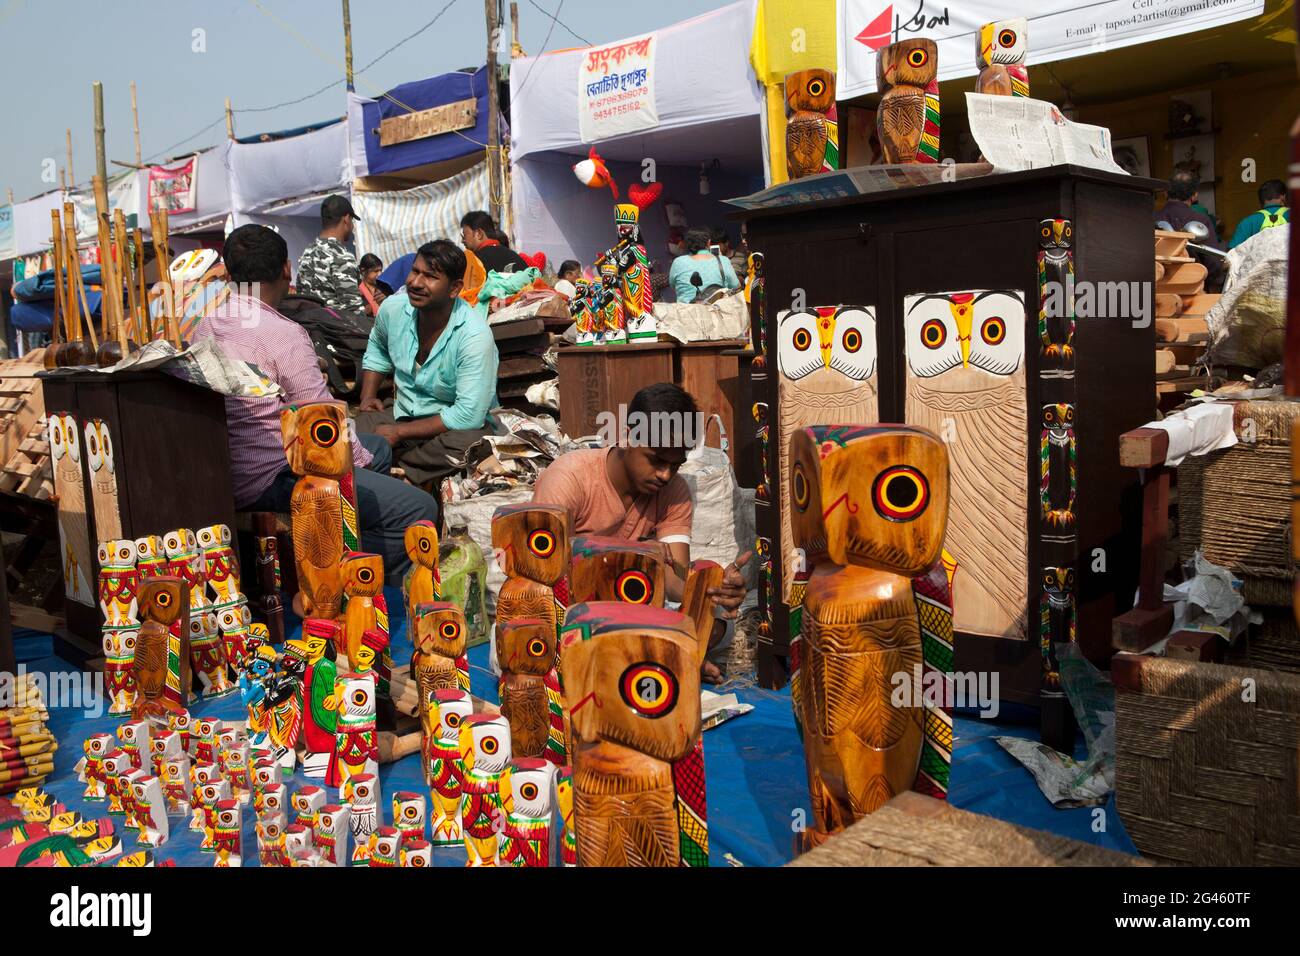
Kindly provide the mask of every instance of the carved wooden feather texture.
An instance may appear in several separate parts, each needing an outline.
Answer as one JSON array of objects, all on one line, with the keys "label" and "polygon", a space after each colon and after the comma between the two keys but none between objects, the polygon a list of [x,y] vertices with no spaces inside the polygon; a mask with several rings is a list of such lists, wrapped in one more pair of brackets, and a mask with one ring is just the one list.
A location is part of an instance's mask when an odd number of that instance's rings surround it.
[{"label": "carved wooden feather texture", "polygon": [[787,122],[786,143],[789,177],[800,178],[820,173],[824,162],[828,137],[828,122],[825,114],[805,111],[793,113]]},{"label": "carved wooden feather texture", "polygon": [[[954,588],[954,629],[960,632],[1022,640],[1027,638],[1026,584],[1028,572],[1028,534],[1029,476],[1025,376],[1023,364],[1010,376],[995,378],[969,370],[970,390],[943,390],[930,387],[908,374],[905,419],[948,438],[951,489],[946,546],[957,562]],[[934,383],[939,376],[924,381]]]},{"label": "carved wooden feather texture", "polygon": [[586,754],[586,762],[601,769],[575,769],[574,783],[578,860],[581,866],[646,867],[677,867],[680,861],[679,837],[671,768],[666,764],[624,751],[620,753]]},{"label": "carved wooden feather texture", "polygon": [[503,676],[501,684],[501,712],[510,721],[512,752],[516,757],[540,757],[544,755],[548,737],[550,717],[546,687],[542,677],[530,674],[510,673]]},{"label": "carved wooden feather texture", "polygon": [[920,144],[925,115],[925,91],[919,87],[900,86],[887,91],[881,100],[878,112],[879,137],[885,162],[890,164],[911,162],[916,155]]},{"label": "carved wooden feather texture", "polygon": [[515,577],[508,578],[502,586],[498,597],[496,621],[500,624],[523,618],[536,618],[550,624],[554,630],[558,625],[558,613],[552,588],[531,579]]},{"label": "carved wooden feather texture", "polygon": [[294,549],[300,585],[307,613],[313,617],[332,619],[338,616],[341,601],[343,580],[340,564],[344,551],[343,534],[342,499],[338,483],[330,479],[307,476],[298,481],[292,495],[291,504]]}]

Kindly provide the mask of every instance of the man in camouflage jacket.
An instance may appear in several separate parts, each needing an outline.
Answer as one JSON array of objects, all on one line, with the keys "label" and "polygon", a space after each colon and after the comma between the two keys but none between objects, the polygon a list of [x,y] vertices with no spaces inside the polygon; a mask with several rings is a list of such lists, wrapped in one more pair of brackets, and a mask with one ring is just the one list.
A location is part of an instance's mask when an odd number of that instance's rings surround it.
[{"label": "man in camouflage jacket", "polygon": [[326,198],[321,205],[322,229],[317,239],[305,249],[298,263],[296,286],[297,291],[318,297],[330,308],[345,312],[365,314],[365,303],[359,288],[360,277],[357,259],[345,246],[353,238],[354,222],[358,219],[348,199],[337,194]]}]

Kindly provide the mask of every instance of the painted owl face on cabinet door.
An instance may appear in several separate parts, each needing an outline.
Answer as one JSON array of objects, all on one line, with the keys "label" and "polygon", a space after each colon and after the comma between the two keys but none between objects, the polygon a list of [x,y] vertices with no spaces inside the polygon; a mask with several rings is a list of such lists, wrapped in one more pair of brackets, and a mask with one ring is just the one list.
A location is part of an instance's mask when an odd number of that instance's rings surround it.
[{"label": "painted owl face on cabinet door", "polygon": [[907,367],[905,420],[933,431],[948,445],[951,467],[951,492],[946,547],[958,565],[953,582],[955,631],[1024,640],[1026,633],[1026,603],[1028,516],[1027,419],[1024,297],[1019,291],[967,290],[955,292],[911,295],[904,300],[904,336]]},{"label": "painted owl face on cabinet door", "polygon": [[[842,305],[779,313],[777,320],[777,357],[780,418],[778,439],[779,457],[777,475],[784,477],[790,472],[790,436],[799,429],[815,425],[870,424],[878,421],[878,401],[876,313],[873,306]],[[783,600],[788,604],[799,603],[793,589],[796,567],[796,555],[790,525],[790,494],[787,481],[780,480],[780,509],[783,547]]]}]

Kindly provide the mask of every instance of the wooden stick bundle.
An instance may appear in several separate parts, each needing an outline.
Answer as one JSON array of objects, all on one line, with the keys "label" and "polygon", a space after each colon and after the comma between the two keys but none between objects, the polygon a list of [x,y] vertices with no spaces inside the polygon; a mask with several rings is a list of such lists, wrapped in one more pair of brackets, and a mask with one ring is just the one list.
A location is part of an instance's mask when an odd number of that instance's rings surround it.
[{"label": "wooden stick bundle", "polygon": [[[120,208],[113,211],[113,216],[119,269],[126,282],[129,311],[136,341],[140,338],[140,323],[136,293],[136,284],[132,275],[132,259],[129,246],[125,218]],[[127,348],[130,340],[123,327],[121,338],[123,349]]]},{"label": "wooden stick bundle", "polygon": [[137,328],[137,335],[142,328],[145,334],[142,342],[152,341],[154,334],[144,275],[145,271],[143,236],[142,230],[137,226],[133,232],[135,250],[136,280],[138,284],[138,294],[139,312]]}]

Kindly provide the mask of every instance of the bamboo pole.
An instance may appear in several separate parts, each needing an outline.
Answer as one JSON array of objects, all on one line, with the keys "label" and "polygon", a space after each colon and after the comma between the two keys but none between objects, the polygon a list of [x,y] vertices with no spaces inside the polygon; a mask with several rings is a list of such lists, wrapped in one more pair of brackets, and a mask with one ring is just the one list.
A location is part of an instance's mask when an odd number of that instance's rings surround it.
[{"label": "bamboo pole", "polygon": [[137,226],[133,232],[135,255],[136,280],[138,285],[138,294],[139,312],[137,320],[137,335],[143,329],[146,335],[141,344],[152,340],[154,336],[144,275],[145,270],[143,236],[142,230]]},{"label": "bamboo pole", "polygon": [[170,289],[169,257],[167,251],[167,213],[165,209],[150,211],[153,234],[152,238],[159,269],[160,279],[165,283],[160,316],[166,336],[178,350],[182,348],[178,324],[173,314],[175,302],[168,299],[175,299]]},{"label": "bamboo pole", "polygon": [[96,162],[95,173],[107,183],[104,116],[103,103],[103,87],[101,81],[94,81],[92,87],[94,106],[94,120],[95,152]]},{"label": "bamboo pole", "polygon": [[56,289],[55,305],[56,311],[52,324],[51,349],[60,342],[59,323],[61,319],[66,321],[66,307],[64,293],[64,275],[62,226],[59,210],[51,209],[52,229],[52,254],[55,273]]},{"label": "bamboo pole", "polygon": [[79,261],[77,257],[77,251],[74,208],[71,202],[64,202],[63,207],[63,220],[64,238],[63,249],[67,286],[65,301],[67,312],[65,319],[66,340],[70,343],[77,341],[82,337],[81,328],[81,319],[77,299],[77,276],[79,272]]},{"label": "bamboo pole", "polygon": [[73,161],[73,154],[71,128],[66,128],[67,173],[68,177],[70,183],[75,184],[75,177]]},{"label": "bamboo pole", "polygon": [[[136,293],[136,284],[132,275],[131,260],[125,218],[120,208],[113,211],[117,253],[117,263],[120,274],[125,280],[130,314],[136,341],[140,340],[140,331]],[[125,353],[130,340],[126,333],[124,321],[120,339]]]},{"label": "bamboo pole", "polygon": [[136,85],[134,80],[130,82],[131,105],[133,116],[133,124],[135,155],[135,162],[138,168],[142,162],[142,157]]},{"label": "bamboo pole", "polygon": [[352,36],[349,0],[342,0],[343,27],[345,46],[345,69],[346,89],[350,92],[355,91],[354,82]]},{"label": "bamboo pole", "polygon": [[[75,211],[71,202],[65,202],[64,207],[65,251],[69,259],[73,283],[74,295],[79,296],[80,310],[77,314],[76,335],[75,339],[69,339],[84,346],[84,338],[87,332],[91,342],[89,355],[84,350],[78,352],[76,364],[89,364],[94,361],[99,344],[81,273],[76,232]],[[86,328],[82,330],[81,315],[86,317]]]},{"label": "bamboo pole", "polygon": [[[125,340],[121,327],[121,307],[122,287],[117,274],[113,253],[107,187],[105,178],[97,174],[92,181],[96,212],[96,223],[98,236],[102,294],[101,301],[101,319],[104,343],[106,347],[116,338],[119,345]],[[113,356],[113,349],[107,349],[101,357],[101,365],[113,364],[126,353]]]},{"label": "bamboo pole", "polygon": [[235,139],[233,119],[233,112],[230,97],[225,97],[225,113],[227,134],[229,139]]}]

